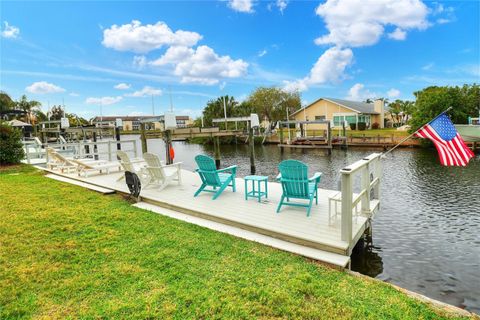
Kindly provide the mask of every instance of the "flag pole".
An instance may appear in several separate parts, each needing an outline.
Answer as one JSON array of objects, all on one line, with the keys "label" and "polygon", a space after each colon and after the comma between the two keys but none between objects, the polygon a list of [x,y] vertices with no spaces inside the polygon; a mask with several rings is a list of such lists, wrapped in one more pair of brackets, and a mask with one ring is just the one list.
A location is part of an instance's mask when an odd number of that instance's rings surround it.
[{"label": "flag pole", "polygon": [[405,138],[393,147],[385,152],[383,152],[381,156],[382,158],[384,157],[395,149],[413,136],[422,128],[429,123],[433,121],[439,117],[443,114],[447,112],[452,109],[452,106],[451,106],[439,114],[431,120],[421,126],[414,132]]}]

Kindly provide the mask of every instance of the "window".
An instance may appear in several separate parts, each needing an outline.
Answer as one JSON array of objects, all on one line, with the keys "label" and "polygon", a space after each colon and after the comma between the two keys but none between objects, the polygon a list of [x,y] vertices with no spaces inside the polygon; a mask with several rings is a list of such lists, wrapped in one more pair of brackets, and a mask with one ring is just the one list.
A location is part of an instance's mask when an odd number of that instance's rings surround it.
[{"label": "window", "polygon": [[321,120],[322,121],[326,119],[326,117],[324,116],[315,116],[315,120]]},{"label": "window", "polygon": [[344,119],[344,116],[333,116],[334,126],[341,126]]},{"label": "window", "polygon": [[357,123],[357,117],[354,115],[350,115],[352,116],[345,116],[345,120],[349,123],[347,124]]},{"label": "window", "polygon": [[359,122],[364,122],[368,124],[371,122],[370,115],[359,115]]}]

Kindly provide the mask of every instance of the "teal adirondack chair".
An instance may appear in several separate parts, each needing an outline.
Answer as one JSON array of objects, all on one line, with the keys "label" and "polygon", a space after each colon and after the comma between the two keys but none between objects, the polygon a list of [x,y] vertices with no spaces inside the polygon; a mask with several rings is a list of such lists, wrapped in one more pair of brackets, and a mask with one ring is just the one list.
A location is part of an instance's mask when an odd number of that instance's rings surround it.
[{"label": "teal adirondack chair", "polygon": [[[277,214],[283,205],[298,206],[307,208],[307,218],[310,214],[313,200],[315,197],[316,204],[318,204],[318,186],[322,173],[317,172],[310,178],[308,178],[308,166],[301,161],[293,160],[284,160],[278,166],[280,173],[277,177],[281,184],[283,193],[282,194],[280,202],[277,208]],[[289,201],[292,199],[300,199],[309,200],[308,203],[293,202]]]},{"label": "teal adirondack chair", "polygon": [[[231,166],[227,168],[217,170],[214,159],[210,157],[203,155],[198,155],[194,158],[198,166],[196,170],[199,174],[202,181],[202,184],[199,189],[195,192],[194,197],[198,196],[202,191],[215,193],[212,199],[215,200],[228,186],[232,187],[233,192],[236,192],[236,187],[235,182],[236,172],[237,166]],[[206,189],[207,187],[211,187],[211,189]]]}]

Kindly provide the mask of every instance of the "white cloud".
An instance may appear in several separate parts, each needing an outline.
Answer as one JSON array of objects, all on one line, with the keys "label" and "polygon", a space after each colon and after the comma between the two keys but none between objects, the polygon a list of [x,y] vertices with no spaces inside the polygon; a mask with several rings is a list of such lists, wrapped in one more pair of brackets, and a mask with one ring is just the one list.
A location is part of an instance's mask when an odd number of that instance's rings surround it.
[{"label": "white cloud", "polygon": [[9,38],[13,39],[17,38],[20,32],[20,29],[17,27],[9,25],[10,24],[6,21],[4,21],[4,28],[1,32],[1,36],[5,38]]},{"label": "white cloud", "polygon": [[229,0],[228,2],[228,6],[235,11],[246,13],[252,13],[254,12],[253,7],[253,1],[251,0]]},{"label": "white cloud", "polygon": [[115,84],[114,88],[120,90],[126,90],[130,88],[131,86],[130,84],[124,83],[120,83],[116,85]]},{"label": "white cloud", "polygon": [[190,47],[196,45],[199,40],[203,37],[195,32],[179,30],[173,32],[165,23],[160,21],[155,24],[151,24],[143,25],[139,20],[134,20],[130,23],[119,26],[115,24],[104,30],[102,43],[105,47],[114,49],[120,51],[132,51],[138,53],[146,53],[155,49],[161,48],[163,46],[183,46]]},{"label": "white cloud", "polygon": [[266,55],[268,52],[266,49],[261,50],[258,54],[257,53],[258,57],[262,57]]},{"label": "white cloud", "polygon": [[435,21],[439,24],[444,24],[452,22],[452,20],[445,18],[440,18]]},{"label": "white cloud", "polygon": [[69,95],[73,97],[77,97],[81,95],[80,94],[73,92],[69,93]]},{"label": "white cloud", "polygon": [[429,63],[423,66],[422,67],[421,69],[426,71],[432,69],[434,67],[434,63],[432,62],[430,63]]},{"label": "white cloud", "polygon": [[277,0],[276,3],[276,5],[279,9],[282,14],[283,14],[283,12],[286,8],[288,4],[288,0]]},{"label": "white cloud", "polygon": [[133,61],[133,66],[138,69],[143,69],[147,64],[147,58],[143,55],[139,56],[134,56]]},{"label": "white cloud", "polygon": [[89,97],[84,101],[88,104],[99,105],[105,106],[103,105],[111,105],[120,102],[123,98],[120,96],[114,97],[108,96],[104,96],[106,97]]},{"label": "white cloud", "polygon": [[391,89],[387,92],[387,96],[390,98],[397,98],[399,97],[401,92],[397,89],[393,88]]},{"label": "white cloud", "polygon": [[302,79],[294,81],[284,81],[284,90],[288,91],[292,91],[296,90],[301,91],[307,90],[310,85],[316,85],[328,83],[335,83],[341,80],[345,77],[345,69],[353,63],[353,53],[351,49],[341,49],[337,47],[332,47],[324,52],[319,58],[312,68],[308,76]]},{"label": "white cloud", "polygon": [[402,30],[402,29],[397,27],[394,31],[388,34],[388,37],[395,40],[405,40],[407,35],[406,31]]},{"label": "white cloud", "polygon": [[426,28],[430,25],[426,18],[430,10],[424,3],[419,0],[386,0],[382,1],[374,0],[327,0],[326,2],[318,6],[315,13],[323,18],[329,31],[328,34],[315,39],[315,43],[319,45],[326,44],[332,44],[345,47],[358,47],[372,45],[378,42],[380,38],[384,33],[384,26],[391,25],[399,28],[399,32],[394,33],[402,41],[401,34],[407,30],[417,29],[421,30]]},{"label": "white cloud", "polygon": [[172,47],[168,48],[164,55],[154,61],[149,63],[154,66],[162,66],[169,65],[174,67],[173,73],[181,78],[181,82],[186,83],[197,83],[210,85],[218,83],[220,79],[229,78],[237,78],[246,74],[248,63],[240,59],[234,60],[228,56],[219,56],[214,50],[207,46],[200,46],[195,49],[180,46],[178,47]]},{"label": "white cloud", "polygon": [[349,89],[348,94],[346,98],[347,99],[355,101],[363,101],[370,98],[371,99],[375,97],[376,95],[375,93],[371,92],[367,89],[366,90],[364,85],[360,83],[356,83]]},{"label": "white cloud", "polygon": [[143,89],[136,91],[130,94],[125,94],[125,96],[134,97],[141,97],[154,96],[158,96],[162,94],[162,90],[161,89],[157,89],[149,86],[145,86]]},{"label": "white cloud", "polygon": [[62,88],[58,86],[44,81],[39,81],[41,82],[35,82],[29,86],[28,85],[25,89],[26,91],[31,93],[38,94],[56,93],[65,92],[65,89]]}]

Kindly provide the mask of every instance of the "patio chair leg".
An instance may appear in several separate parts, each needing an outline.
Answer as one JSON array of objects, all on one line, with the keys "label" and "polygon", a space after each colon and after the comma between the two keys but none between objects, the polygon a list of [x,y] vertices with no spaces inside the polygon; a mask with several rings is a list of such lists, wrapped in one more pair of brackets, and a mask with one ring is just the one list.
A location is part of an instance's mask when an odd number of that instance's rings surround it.
[{"label": "patio chair leg", "polygon": [[314,197],[310,198],[309,205],[307,209],[307,217],[311,216],[310,215],[311,208],[312,206],[313,198]]},{"label": "patio chair leg", "polygon": [[228,182],[225,182],[219,189],[215,194],[212,199],[213,200],[217,199],[219,195],[223,192],[228,185]]},{"label": "patio chair leg", "polygon": [[318,205],[318,189],[315,190],[315,195],[316,205]]},{"label": "patio chair leg", "polygon": [[199,192],[202,192],[206,186],[206,185],[204,182],[196,192],[195,191],[194,197],[199,196],[197,195],[201,193]]},{"label": "patio chair leg", "polygon": [[283,204],[283,202],[285,197],[286,196],[282,195],[278,206],[277,207],[277,211],[276,211],[278,214]]},{"label": "patio chair leg", "polygon": [[232,179],[232,191],[235,192],[236,192],[236,185],[235,176],[233,176]]}]

